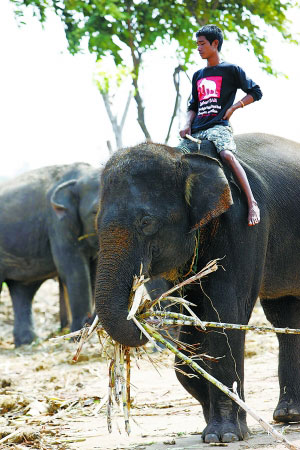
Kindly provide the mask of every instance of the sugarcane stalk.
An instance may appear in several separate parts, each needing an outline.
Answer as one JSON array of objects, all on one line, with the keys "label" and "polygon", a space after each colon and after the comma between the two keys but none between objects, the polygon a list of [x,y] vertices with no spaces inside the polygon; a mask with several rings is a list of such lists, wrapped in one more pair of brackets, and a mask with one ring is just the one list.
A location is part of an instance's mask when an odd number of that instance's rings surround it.
[{"label": "sugarcane stalk", "polygon": [[150,281],[148,277],[145,281],[144,276],[145,275],[141,275],[139,278],[135,276],[132,288],[133,293],[134,293],[130,310],[127,317],[127,320],[130,320],[136,313],[138,309],[143,301],[143,299],[145,292],[144,284],[148,281]]},{"label": "sugarcane stalk", "polygon": [[109,433],[113,432],[112,431],[112,414],[113,402],[112,398],[114,386],[114,360],[111,360],[109,368],[109,384],[108,391],[107,410],[107,424]]},{"label": "sugarcane stalk", "polygon": [[123,346],[120,346],[120,367],[121,385],[122,399],[123,411],[125,423],[125,429],[128,435],[130,434],[129,412],[128,410],[127,389],[127,379],[125,384],[125,380],[124,359],[125,354],[125,350]]},{"label": "sugarcane stalk", "polygon": [[67,340],[77,336],[81,336],[82,332],[82,329],[81,329],[74,332],[69,333],[61,336],[57,336],[52,338],[49,338],[49,342],[54,343],[55,343],[62,340]]},{"label": "sugarcane stalk", "polygon": [[73,362],[77,362],[78,359],[81,352],[83,346],[87,339],[88,335],[89,328],[86,327],[82,329],[82,332],[80,340],[75,354],[72,360]]},{"label": "sugarcane stalk", "polygon": [[130,358],[130,349],[129,347],[125,347],[125,351],[126,367],[126,394],[127,406],[128,416],[129,418],[131,405],[130,400]]},{"label": "sugarcane stalk", "polygon": [[94,319],[92,325],[89,327],[88,332],[88,336],[89,338],[96,329],[99,323],[99,319],[97,314]]},{"label": "sugarcane stalk", "polygon": [[16,436],[19,434],[20,434],[24,431],[22,429],[18,429],[13,432],[7,435],[3,438],[0,440],[0,444],[2,444],[7,441]]},{"label": "sugarcane stalk", "polygon": [[107,404],[108,398],[108,394],[106,394],[102,399],[101,401],[96,407],[94,411],[94,415],[96,416],[104,405]]},{"label": "sugarcane stalk", "polygon": [[91,326],[90,327],[84,327],[79,330],[69,333],[66,334],[61,336],[57,336],[48,340],[51,342],[56,342],[60,340],[65,340],[70,339],[74,337],[81,336],[83,332],[86,328],[88,329],[88,337],[90,337],[95,330],[101,328],[99,324],[99,319],[97,315],[96,315],[94,320]]},{"label": "sugarcane stalk", "polygon": [[217,387],[230,398],[238,404],[242,408],[250,414],[254,419],[258,421],[261,426],[269,433],[282,442],[285,446],[291,450],[299,450],[299,448],[289,442],[282,434],[278,432],[268,423],[263,419],[254,411],[240,398],[236,392],[233,392],[227,387],[207,372],[201,367],[191,358],[182,353],[165,339],[155,330],[150,326],[147,323],[143,322],[142,325],[148,333],[156,340],[160,342],[165,346],[179,358],[191,367],[193,368],[193,370],[201,375],[207,380]]},{"label": "sugarcane stalk", "polygon": [[122,345],[118,344],[115,347],[115,392],[114,390],[116,403],[119,405],[122,391],[122,385],[121,366],[121,359],[120,361],[122,350],[121,351],[121,346]]},{"label": "sugarcane stalk", "polygon": [[285,328],[267,327],[252,325],[232,324],[228,323],[214,322],[201,321],[198,319],[179,313],[164,311],[147,311],[144,313],[139,315],[138,319],[142,319],[150,317],[161,317],[164,319],[159,323],[169,325],[182,325],[199,326],[230,329],[236,330],[264,332],[272,332],[282,334],[300,334],[300,329]]},{"label": "sugarcane stalk", "polygon": [[203,323],[192,310],[189,305],[188,305],[184,303],[183,304],[183,305],[187,310],[190,314],[193,319],[197,321],[197,322],[203,330],[206,330],[205,325]]},{"label": "sugarcane stalk", "polygon": [[145,329],[136,318],[134,315],[131,319],[131,320],[135,321],[134,322],[141,331],[154,346],[160,353],[162,351],[156,343],[154,339],[149,335]]},{"label": "sugarcane stalk", "polygon": [[169,301],[175,303],[186,304],[190,306],[194,306],[196,307],[197,305],[187,300],[180,297],[166,296],[168,297],[164,297],[159,301]]}]

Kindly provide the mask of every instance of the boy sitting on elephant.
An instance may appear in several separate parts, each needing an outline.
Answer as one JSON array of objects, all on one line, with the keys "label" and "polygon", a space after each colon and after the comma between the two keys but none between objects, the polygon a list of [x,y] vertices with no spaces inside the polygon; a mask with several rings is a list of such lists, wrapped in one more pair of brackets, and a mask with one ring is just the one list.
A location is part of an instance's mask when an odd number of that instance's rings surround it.
[{"label": "boy sitting on elephant", "polygon": [[[248,204],[248,225],[252,226],[260,223],[260,211],[249,184],[245,171],[234,155],[236,147],[233,137],[233,131],[229,123],[229,120],[234,111],[262,98],[262,93],[260,87],[247,77],[244,71],[239,66],[222,61],[219,54],[223,41],[222,31],[216,25],[205,25],[196,34],[198,51],[202,59],[207,59],[207,66],[194,73],[192,83],[192,97],[189,103],[186,123],[180,131],[180,135],[183,139],[178,146],[183,152],[189,152],[193,143],[186,139],[186,135],[191,135],[197,139],[206,139],[213,142],[221,159],[232,171],[246,196]],[[233,104],[236,93],[239,88],[247,94],[243,99]]]}]

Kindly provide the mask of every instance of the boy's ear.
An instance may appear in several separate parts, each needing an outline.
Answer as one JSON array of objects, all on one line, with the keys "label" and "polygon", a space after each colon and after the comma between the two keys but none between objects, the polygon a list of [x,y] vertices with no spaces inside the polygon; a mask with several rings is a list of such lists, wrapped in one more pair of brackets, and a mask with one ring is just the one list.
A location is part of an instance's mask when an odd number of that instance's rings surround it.
[{"label": "boy's ear", "polygon": [[218,49],[219,41],[220,40],[216,39],[212,42],[212,44],[214,48]]},{"label": "boy's ear", "polygon": [[185,199],[189,209],[191,228],[194,230],[205,225],[210,221],[228,210],[233,203],[231,192],[227,179],[217,159],[198,154],[186,154],[181,157],[185,174]]}]

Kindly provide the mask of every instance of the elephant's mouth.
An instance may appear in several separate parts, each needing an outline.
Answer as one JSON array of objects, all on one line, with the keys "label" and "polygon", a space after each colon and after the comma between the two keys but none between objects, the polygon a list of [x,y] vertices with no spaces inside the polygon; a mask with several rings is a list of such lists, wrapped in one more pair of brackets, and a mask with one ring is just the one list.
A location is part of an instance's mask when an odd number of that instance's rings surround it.
[{"label": "elephant's mouth", "polygon": [[151,272],[150,274],[150,278],[163,278],[168,281],[175,282],[180,278],[180,271],[176,268],[175,268],[168,270],[168,271],[156,274]]},{"label": "elephant's mouth", "polygon": [[184,263],[181,261],[176,261],[175,258],[171,258],[167,261],[159,263],[152,262],[151,266],[149,269],[149,278],[153,279],[158,278],[163,278],[168,281],[175,282],[180,279],[185,277],[187,273],[190,273],[195,261],[196,251],[195,253],[196,248],[192,249],[191,246],[186,253],[186,257],[187,261]]}]

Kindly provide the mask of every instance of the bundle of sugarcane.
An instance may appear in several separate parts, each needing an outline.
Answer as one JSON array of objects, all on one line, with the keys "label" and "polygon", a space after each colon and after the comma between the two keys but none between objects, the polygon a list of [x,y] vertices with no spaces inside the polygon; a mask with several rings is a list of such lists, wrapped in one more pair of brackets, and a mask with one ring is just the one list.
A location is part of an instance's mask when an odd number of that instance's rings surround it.
[{"label": "bundle of sugarcane", "polygon": [[[261,333],[268,332],[291,334],[300,334],[300,329],[261,327],[255,326],[202,321],[198,318],[190,307],[194,305],[183,298],[170,296],[171,294],[186,285],[196,282],[218,269],[218,259],[209,263],[198,273],[178,284],[155,300],[151,300],[144,288],[146,280],[143,275],[134,277],[131,295],[129,301],[129,311],[127,319],[132,320],[153,345],[161,352],[161,348],[156,343],[160,343],[193,369],[195,373],[202,376],[217,387],[251,415],[265,430],[283,443],[289,450],[298,450],[296,446],[292,444],[280,433],[260,417],[238,396],[236,382],[230,389],[213,377],[194,361],[193,356],[188,356],[178,349],[178,347],[190,353],[191,349],[184,342],[178,341],[169,335],[167,340],[165,336],[168,325],[176,326],[187,325],[200,327],[204,330],[209,327],[228,329],[257,331]],[[110,361],[109,368],[109,381],[108,394],[98,407],[97,412],[107,402],[107,417],[108,431],[112,432],[112,418],[113,406],[116,405],[122,412],[125,422],[125,430],[129,435],[130,431],[129,417],[130,413],[130,357],[132,353],[141,350],[131,349],[113,341],[99,325],[98,317],[96,317],[92,325],[79,331],[53,340],[80,336],[79,344],[73,361],[77,360],[83,344],[89,340],[93,334],[97,332],[102,348],[105,349],[104,341],[110,350],[105,350],[107,356]],[[162,310],[157,307],[167,300],[169,306],[176,304],[187,311],[188,315],[168,311],[168,306]],[[207,359],[214,360],[209,355],[197,355],[198,359]]]}]

